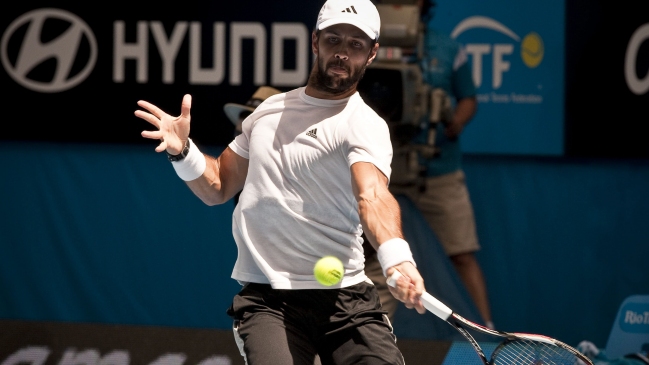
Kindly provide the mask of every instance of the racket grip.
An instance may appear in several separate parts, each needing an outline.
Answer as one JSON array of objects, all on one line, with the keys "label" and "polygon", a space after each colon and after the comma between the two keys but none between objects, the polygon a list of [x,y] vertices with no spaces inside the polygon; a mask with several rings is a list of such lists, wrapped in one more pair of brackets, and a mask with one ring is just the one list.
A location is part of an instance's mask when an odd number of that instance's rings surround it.
[{"label": "racket grip", "polygon": [[446,321],[451,315],[453,313],[451,309],[431,295],[427,292],[423,292],[421,298],[422,303],[426,309],[438,317]]},{"label": "racket grip", "polygon": [[[426,309],[441,319],[446,320],[450,317],[453,312],[451,309],[434,297],[427,292],[424,291],[421,296],[422,303]],[[393,274],[387,279],[387,284],[393,287],[396,287],[396,283],[400,276],[404,276],[396,269]]]}]

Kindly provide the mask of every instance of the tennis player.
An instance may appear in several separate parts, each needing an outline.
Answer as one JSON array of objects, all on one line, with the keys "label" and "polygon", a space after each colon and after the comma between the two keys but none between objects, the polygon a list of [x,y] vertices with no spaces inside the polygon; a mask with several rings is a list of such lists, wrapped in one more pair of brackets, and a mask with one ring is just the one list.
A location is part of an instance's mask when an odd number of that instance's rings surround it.
[{"label": "tennis player", "polygon": [[[241,190],[241,194],[233,215],[233,235],[238,247],[238,256],[231,277],[243,285],[227,312],[233,318],[235,339],[247,364],[313,364],[319,357],[322,364],[404,364],[403,358],[375,287],[365,274],[361,235],[363,230],[377,252],[385,276],[398,269],[405,276],[391,293],[409,308],[425,313],[420,297],[425,288],[407,242],[403,239],[399,206],[388,189],[392,151],[387,124],[361,98],[355,88],[377,53],[380,24],[379,12],[370,0],[328,0],[321,9],[312,36],[312,50],[316,58],[306,86],[271,96],[261,103],[242,124],[242,131],[217,158],[201,153],[189,137],[191,96],[184,95],[180,116],[173,117],[144,100],[137,104],[149,112],[138,110],[134,114],[150,123],[159,130],[142,132],[142,137],[161,140],[155,151],[166,151],[177,174],[199,198],[209,205],[225,203]],[[318,283],[312,274],[316,261],[326,255],[336,256],[344,262],[345,274],[338,284],[328,287]]]}]

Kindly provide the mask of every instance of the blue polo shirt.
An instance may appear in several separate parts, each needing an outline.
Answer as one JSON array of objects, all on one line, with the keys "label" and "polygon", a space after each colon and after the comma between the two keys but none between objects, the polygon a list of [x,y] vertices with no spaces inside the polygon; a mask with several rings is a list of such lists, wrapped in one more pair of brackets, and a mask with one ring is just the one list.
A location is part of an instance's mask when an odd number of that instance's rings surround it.
[{"label": "blue polo shirt", "polygon": [[[454,108],[456,100],[477,95],[466,53],[462,49],[459,43],[445,34],[429,26],[425,35],[421,64],[424,81],[433,88],[441,88],[446,91],[451,98]],[[427,176],[436,176],[453,172],[461,168],[461,153],[460,139],[450,140],[444,135],[444,125],[439,123],[436,135],[436,145],[440,150],[440,156],[422,162],[427,166]],[[422,132],[414,138],[416,143],[425,143],[429,125],[427,115],[422,122]]]}]

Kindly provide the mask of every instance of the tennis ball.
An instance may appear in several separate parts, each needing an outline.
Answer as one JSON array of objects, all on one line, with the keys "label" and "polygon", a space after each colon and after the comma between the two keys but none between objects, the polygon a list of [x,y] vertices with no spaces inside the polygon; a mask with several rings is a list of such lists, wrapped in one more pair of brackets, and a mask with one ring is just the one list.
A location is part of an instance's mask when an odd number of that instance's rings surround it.
[{"label": "tennis ball", "polygon": [[344,273],[344,269],[343,264],[337,257],[331,256],[325,256],[317,261],[314,267],[314,275],[317,281],[323,285],[327,286],[331,286],[337,284],[342,278]]}]

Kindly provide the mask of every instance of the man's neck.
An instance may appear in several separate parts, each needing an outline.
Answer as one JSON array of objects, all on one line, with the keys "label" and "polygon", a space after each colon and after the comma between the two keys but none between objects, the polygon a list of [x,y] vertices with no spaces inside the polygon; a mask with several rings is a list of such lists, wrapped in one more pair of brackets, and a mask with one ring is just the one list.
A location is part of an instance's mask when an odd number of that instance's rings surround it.
[{"label": "man's neck", "polygon": [[306,86],[305,90],[305,94],[311,97],[321,99],[337,100],[342,99],[349,97],[354,94],[357,90],[355,84],[353,87],[342,93],[332,93],[321,90],[315,87],[309,82]]}]

